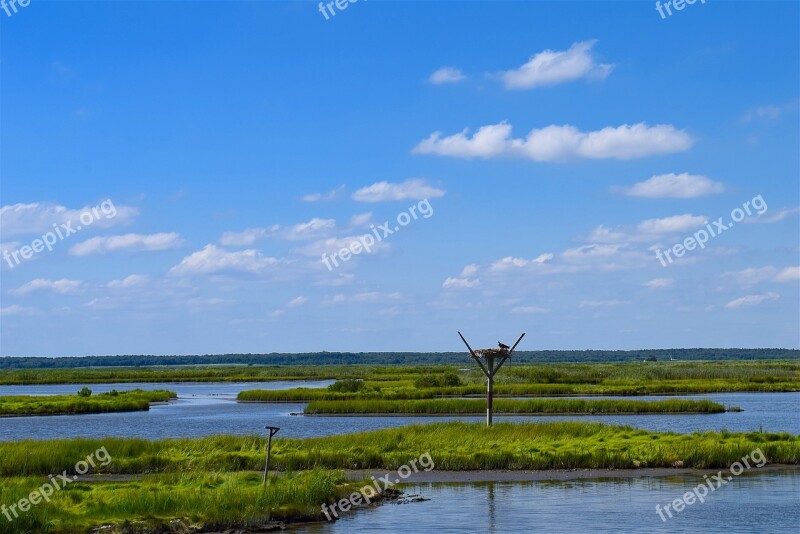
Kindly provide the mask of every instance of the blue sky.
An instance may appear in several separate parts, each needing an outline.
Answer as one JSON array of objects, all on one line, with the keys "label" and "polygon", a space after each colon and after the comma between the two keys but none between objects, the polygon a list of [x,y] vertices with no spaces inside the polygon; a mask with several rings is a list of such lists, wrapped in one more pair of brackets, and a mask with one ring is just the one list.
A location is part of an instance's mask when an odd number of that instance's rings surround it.
[{"label": "blue sky", "polygon": [[[32,2],[9,16],[1,11],[0,242],[4,255],[0,272],[0,355],[172,354],[290,351],[461,351],[458,329],[483,346],[527,332],[523,349],[625,349],[671,347],[800,347],[799,29],[798,2],[697,2],[663,20],[650,2],[356,2],[326,19],[311,2]],[[412,207],[425,214],[329,271],[323,260],[381,226]],[[656,255],[724,218],[747,202],[750,216],[663,266]],[[76,230],[45,249],[34,241],[64,224]]]}]

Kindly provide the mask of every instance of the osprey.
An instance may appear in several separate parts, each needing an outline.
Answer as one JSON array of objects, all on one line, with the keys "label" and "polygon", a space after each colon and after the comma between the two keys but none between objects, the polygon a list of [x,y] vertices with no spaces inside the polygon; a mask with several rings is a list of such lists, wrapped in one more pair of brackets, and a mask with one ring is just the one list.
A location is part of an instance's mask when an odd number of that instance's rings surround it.
[{"label": "osprey", "polygon": [[498,342],[498,346],[499,346],[501,350],[507,350],[511,348],[507,345],[499,341]]}]

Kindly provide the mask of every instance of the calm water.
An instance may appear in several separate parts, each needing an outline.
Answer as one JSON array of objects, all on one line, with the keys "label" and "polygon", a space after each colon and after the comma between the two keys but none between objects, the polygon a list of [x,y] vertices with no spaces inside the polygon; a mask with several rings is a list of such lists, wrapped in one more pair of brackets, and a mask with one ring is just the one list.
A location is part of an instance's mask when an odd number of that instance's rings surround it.
[{"label": "calm water", "polygon": [[[179,399],[167,405],[153,406],[149,412],[139,412],[22,418],[0,418],[0,441],[59,438],[120,436],[153,439],[168,437],[188,437],[215,434],[260,434],[266,424],[281,427],[281,437],[305,437],[347,433],[454,419],[480,421],[483,417],[314,417],[290,416],[290,412],[302,412],[305,403],[260,404],[256,403],[238,404],[234,400],[239,391],[249,389],[285,389],[297,387],[326,387],[332,381],[287,381],[283,382],[241,383],[99,384],[88,385],[96,394],[111,389],[168,389],[178,392]],[[496,417],[496,421],[545,421],[575,419],[630,425],[651,430],[685,432],[712,430],[749,431],[753,430],[780,431],[800,434],[800,393],[729,393],[689,396],[685,398],[706,399],[743,408],[744,412],[716,414],[605,416],[572,416]],[[31,386],[0,386],[0,395],[38,395],[74,393],[83,385],[35,385]],[[675,397],[641,397],[645,400],[656,400]]]},{"label": "calm water", "polygon": [[411,532],[461,533],[465,532],[496,533],[519,532],[574,533],[598,532],[741,533],[797,533],[800,529],[800,473],[795,469],[779,472],[745,473],[707,495],[704,503],[696,502],[663,522],[655,511],[656,504],[665,505],[704,481],[700,475],[547,482],[521,482],[466,484],[415,484],[402,487],[407,493],[424,495],[431,501],[406,504],[391,504],[360,510],[333,523],[308,525],[290,529],[296,533],[345,532],[396,532],[402,529]]}]

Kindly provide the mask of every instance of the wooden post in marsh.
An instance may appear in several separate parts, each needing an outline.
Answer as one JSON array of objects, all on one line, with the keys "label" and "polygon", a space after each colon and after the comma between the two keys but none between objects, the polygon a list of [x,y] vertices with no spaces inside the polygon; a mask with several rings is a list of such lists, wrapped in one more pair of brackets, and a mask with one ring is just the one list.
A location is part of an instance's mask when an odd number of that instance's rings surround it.
[{"label": "wooden post in marsh", "polygon": [[263,484],[265,487],[267,483],[268,471],[270,462],[271,448],[271,444],[272,438],[280,429],[279,427],[269,426],[264,427],[269,431],[268,443],[266,453],[265,471],[264,472]]},{"label": "wooden post in marsh", "polygon": [[[500,348],[496,349],[481,349],[476,351],[472,349],[459,330],[458,334],[468,349],[472,358],[477,362],[487,379],[487,409],[486,418],[487,426],[492,426],[493,404],[493,383],[495,375],[506,361],[522,339],[526,333],[522,333],[514,345],[511,347],[498,342]],[[495,357],[501,358],[495,367]],[[482,357],[485,361],[485,365],[481,359]]]}]

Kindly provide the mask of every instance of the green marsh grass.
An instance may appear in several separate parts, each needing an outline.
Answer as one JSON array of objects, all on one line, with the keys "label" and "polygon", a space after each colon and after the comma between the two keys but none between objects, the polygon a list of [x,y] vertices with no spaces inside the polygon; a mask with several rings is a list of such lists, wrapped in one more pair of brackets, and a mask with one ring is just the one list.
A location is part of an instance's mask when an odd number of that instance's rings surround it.
[{"label": "green marsh grass", "polygon": [[135,411],[148,411],[152,402],[167,402],[177,396],[174,392],[163,390],[145,391],[138,389],[131,391],[119,392],[115,391],[88,396],[74,395],[32,396],[0,396],[0,417],[97,413]]},{"label": "green marsh grass", "polygon": [[[307,472],[270,477],[269,485],[263,489],[261,473],[247,472],[174,473],[143,476],[135,480],[116,482],[74,482],[54,494],[49,503],[43,501],[10,523],[0,515],[0,533],[41,532],[86,532],[92,527],[138,523],[155,531],[169,527],[170,520],[179,519],[185,524],[202,526],[204,531],[263,525],[270,520],[321,519],[321,506],[349,494],[360,486],[346,481],[341,471],[312,470]],[[41,477],[4,477],[0,490],[0,502],[7,504],[16,503],[46,481]]]},{"label": "green marsh grass", "polygon": [[[542,399],[520,400],[498,399],[493,402],[493,411],[497,414],[599,414],[720,413],[726,411],[723,405],[706,400],[693,400],[675,399],[656,401],[648,401],[621,399],[602,400],[594,399]],[[486,401],[465,399],[433,399],[429,400],[349,400],[315,401],[308,404],[304,411],[307,414],[481,414],[486,412]]]},{"label": "green marsh grass", "polygon": [[[683,434],[646,431],[629,427],[578,421],[553,422],[497,423],[489,429],[480,423],[446,422],[319,438],[273,440],[271,469],[295,471],[317,468],[338,469],[395,469],[426,452],[431,453],[437,468],[445,470],[485,469],[532,469],[670,467],[679,461],[686,467],[721,467],[729,465],[759,446],[770,463],[800,464],[800,436],[783,433],[744,433],[710,432]],[[237,471],[256,471],[263,468],[266,439],[252,436],[211,436],[153,441],[122,438],[27,441],[0,444],[0,476],[33,476],[72,470],[76,463],[104,445],[113,460],[101,472],[111,474],[194,472],[206,470]]]}]

